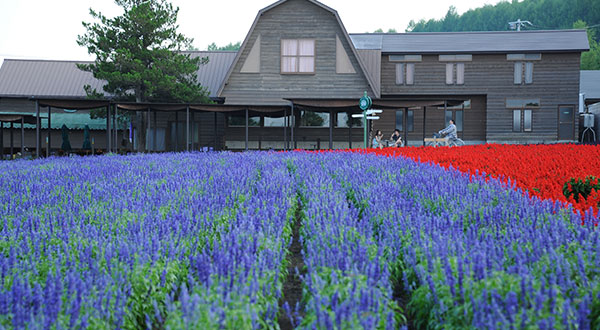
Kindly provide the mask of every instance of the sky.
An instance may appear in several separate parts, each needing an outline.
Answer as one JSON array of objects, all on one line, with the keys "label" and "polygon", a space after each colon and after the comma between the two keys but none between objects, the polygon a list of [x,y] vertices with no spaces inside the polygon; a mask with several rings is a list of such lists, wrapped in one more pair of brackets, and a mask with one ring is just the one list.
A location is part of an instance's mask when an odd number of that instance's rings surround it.
[{"label": "sky", "polygon": [[[88,54],[86,49],[77,45],[77,36],[85,32],[81,21],[91,22],[88,9],[92,8],[110,17],[122,14],[122,10],[111,0],[0,0],[0,64],[4,58],[70,60],[94,60],[93,56]],[[243,41],[253,22],[258,11],[276,0],[172,0],[173,5],[180,7],[178,19],[179,31],[186,36],[194,39],[193,45],[203,51],[213,42],[220,46],[233,42]],[[366,2],[342,0],[321,0],[324,4],[337,10],[348,32],[353,33],[372,32],[380,27],[385,31],[391,28],[403,33],[410,20],[440,18],[444,16],[451,5],[455,6],[460,15],[470,9],[500,2],[499,0],[420,0],[416,1],[398,0],[370,0]]]}]

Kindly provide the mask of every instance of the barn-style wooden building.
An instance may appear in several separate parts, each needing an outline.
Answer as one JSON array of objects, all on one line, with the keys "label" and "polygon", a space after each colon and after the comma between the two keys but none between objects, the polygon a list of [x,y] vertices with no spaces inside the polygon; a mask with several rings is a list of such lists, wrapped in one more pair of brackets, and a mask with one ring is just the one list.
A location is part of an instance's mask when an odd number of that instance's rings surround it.
[{"label": "barn-style wooden building", "polygon": [[[209,63],[198,71],[199,81],[208,88],[217,105],[140,105],[115,103],[117,110],[146,111],[149,122],[146,143],[147,149],[158,151],[209,148],[233,150],[305,148],[312,149],[362,147],[363,131],[361,120],[352,118],[352,114],[359,113],[358,101],[365,91],[373,100],[373,108],[384,110],[370,128],[382,130],[387,137],[398,128],[409,145],[422,145],[425,138],[442,129],[451,118],[456,122],[460,137],[467,143],[544,143],[577,141],[580,80],[580,54],[590,49],[585,30],[439,33],[349,34],[336,11],[315,0],[281,0],[260,11],[238,52],[192,52],[191,56],[209,56]],[[75,100],[86,98],[82,88],[86,84],[101,86],[102,82],[81,71],[71,62],[6,60],[0,71],[0,114],[36,114],[36,107],[53,107],[53,112],[62,112],[64,108],[76,108]],[[128,131],[137,126],[134,121],[132,127],[119,127],[118,134],[110,134],[116,146],[126,150],[136,150],[135,140],[130,143]],[[107,147],[108,138],[98,136],[98,148]],[[51,150],[60,147],[59,138],[52,138]],[[9,139],[5,122],[3,143],[5,148]],[[33,134],[33,129],[28,127],[26,134]]]}]

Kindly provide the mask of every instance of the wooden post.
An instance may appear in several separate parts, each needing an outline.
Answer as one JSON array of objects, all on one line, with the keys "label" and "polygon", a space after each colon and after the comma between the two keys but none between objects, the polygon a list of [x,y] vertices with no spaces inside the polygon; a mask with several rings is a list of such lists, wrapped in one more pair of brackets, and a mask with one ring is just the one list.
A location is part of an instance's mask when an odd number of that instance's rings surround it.
[{"label": "wooden post", "polygon": [[348,130],[349,138],[349,149],[352,149],[352,126],[353,122],[352,117],[352,113],[353,112],[349,111],[347,113],[349,125],[349,132]]},{"label": "wooden post", "polygon": [[284,108],[284,142],[283,149],[286,150],[288,149],[287,129],[288,123],[287,108]]},{"label": "wooden post", "polygon": [[187,105],[186,110],[186,151],[189,152],[190,136],[190,116],[189,105]]},{"label": "wooden post", "polygon": [[214,119],[214,149],[212,150],[216,151],[217,149],[217,133],[218,135],[217,128],[217,113],[215,112],[213,113]]},{"label": "wooden post", "polygon": [[144,133],[146,137],[146,141],[145,142],[148,147],[144,149],[148,152],[151,151],[150,134],[151,126],[151,122],[150,107],[148,107],[147,112],[147,118],[146,132]]},{"label": "wooden post", "polygon": [[40,113],[39,102],[40,101],[36,100],[36,158],[39,158],[40,154]]},{"label": "wooden post", "polygon": [[175,114],[175,127],[174,131],[175,139],[175,150],[173,151],[179,151],[178,144],[178,121],[179,123],[178,112],[180,111],[176,111]]},{"label": "wooden post", "polygon": [[245,111],[245,150],[248,151],[248,147],[249,131],[248,127],[249,123],[248,124],[249,118],[248,108],[246,108]]},{"label": "wooden post", "polygon": [[332,150],[333,148],[333,110],[330,110],[329,113],[329,149]]},{"label": "wooden post", "polygon": [[[25,142],[24,125],[24,116],[22,116],[21,119],[21,157],[24,157]],[[2,134],[1,132],[0,134]],[[3,145],[2,146],[3,148]]]},{"label": "wooden post", "polygon": [[106,130],[107,140],[106,153],[111,152],[112,148],[111,133],[112,135],[111,127],[111,123],[110,119],[111,116],[110,105],[107,105],[106,109],[107,113],[106,124]]},{"label": "wooden post", "polygon": [[118,116],[117,110],[117,106],[118,105],[114,104],[114,115],[113,120],[114,140],[114,150],[118,155],[119,150],[118,127],[118,120],[117,116]]},{"label": "wooden post", "polygon": [[195,149],[194,145],[197,134],[196,130],[195,119],[195,111],[192,111],[191,114],[191,126],[192,124],[191,131],[191,150],[194,151]]},{"label": "wooden post", "polygon": [[157,112],[155,109],[153,112],[153,140],[152,149],[154,152],[158,151],[157,146]]},{"label": "wooden post", "polygon": [[48,126],[47,135],[47,140],[46,157],[48,157],[50,156],[51,146],[51,108],[52,107],[48,106],[48,117],[47,122]]},{"label": "wooden post", "polygon": [[4,128],[3,126],[4,122],[0,121],[0,160],[4,160],[4,137],[3,132],[4,134]]},{"label": "wooden post", "polygon": [[425,106],[423,106],[423,137],[422,142],[424,147],[425,144],[425,142],[424,140],[426,136],[426,111],[427,107]]},{"label": "wooden post", "polygon": [[291,140],[293,144],[294,149],[297,149],[297,146],[294,134],[295,122],[294,105],[292,101],[291,106],[291,116],[290,114],[291,122],[290,124],[291,128]]},{"label": "wooden post", "polygon": [[14,124],[11,120],[10,125],[10,158],[13,159],[14,151],[14,128]]}]

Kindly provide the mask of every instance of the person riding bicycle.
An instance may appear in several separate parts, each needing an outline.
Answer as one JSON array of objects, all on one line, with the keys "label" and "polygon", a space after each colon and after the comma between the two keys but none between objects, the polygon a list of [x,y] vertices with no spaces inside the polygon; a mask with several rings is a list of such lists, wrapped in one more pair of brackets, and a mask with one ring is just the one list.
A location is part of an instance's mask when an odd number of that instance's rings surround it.
[{"label": "person riding bicycle", "polygon": [[448,126],[444,129],[437,133],[441,136],[445,136],[446,141],[449,146],[450,142],[454,142],[458,140],[457,133],[457,129],[455,124],[453,120],[449,120],[449,122]]}]

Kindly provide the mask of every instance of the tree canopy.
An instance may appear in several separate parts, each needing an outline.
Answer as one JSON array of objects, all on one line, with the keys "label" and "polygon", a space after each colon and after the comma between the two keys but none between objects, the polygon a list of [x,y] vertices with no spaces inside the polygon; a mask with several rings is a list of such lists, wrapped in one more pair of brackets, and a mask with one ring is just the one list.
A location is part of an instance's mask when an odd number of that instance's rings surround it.
[{"label": "tree canopy", "polygon": [[[206,63],[208,59],[188,55],[180,52],[184,49],[189,49],[193,40],[177,32],[177,17],[179,8],[175,8],[165,0],[114,0],[124,11],[121,16],[110,18],[90,8],[90,14],[95,22],[82,22],[87,32],[79,36],[77,41],[80,46],[87,47],[88,53],[96,56],[94,63],[78,66],[83,70],[92,72],[95,78],[108,82],[103,88],[105,92],[119,99],[132,100],[139,102],[153,101],[158,102],[209,102],[207,91],[197,81],[196,73],[200,65]],[[91,96],[100,96],[98,92],[86,86],[87,93]]]},{"label": "tree canopy", "polygon": [[590,42],[590,52],[583,53],[581,65],[582,69],[600,69],[600,49],[598,45],[600,34],[595,32],[600,29],[600,0],[525,0],[521,1],[513,0],[511,2],[503,1],[495,5],[486,5],[482,7],[470,10],[461,15],[458,14],[455,7],[451,6],[445,16],[440,19],[421,20],[417,22],[411,21],[405,31],[410,32],[446,32],[469,31],[502,31],[510,29],[508,23],[520,19],[532,22],[533,26],[523,28],[536,30],[565,29],[578,28],[587,29]]},{"label": "tree canopy", "polygon": [[388,31],[387,32],[383,32],[385,31],[381,28],[379,28],[375,30],[374,33],[397,33],[397,30],[392,28],[388,29]]},{"label": "tree canopy", "polygon": [[236,51],[240,49],[241,47],[241,42],[239,41],[236,43],[230,43],[224,46],[217,46],[215,42],[211,43],[207,48],[208,51]]}]

